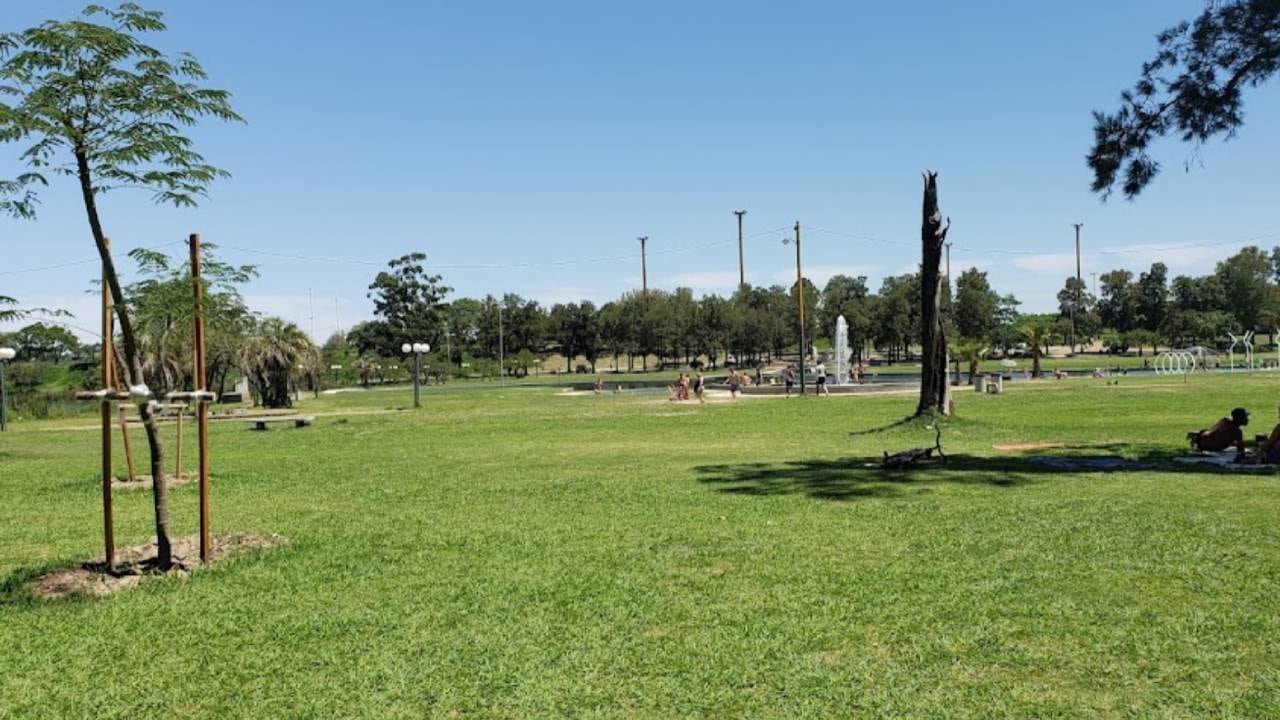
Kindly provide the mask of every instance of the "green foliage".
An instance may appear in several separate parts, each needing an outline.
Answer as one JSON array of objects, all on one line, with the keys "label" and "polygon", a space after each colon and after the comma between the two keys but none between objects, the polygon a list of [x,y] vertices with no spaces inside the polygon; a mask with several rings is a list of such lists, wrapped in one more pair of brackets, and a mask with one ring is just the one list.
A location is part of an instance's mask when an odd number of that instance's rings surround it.
[{"label": "green foliage", "polygon": [[390,261],[388,271],[380,272],[369,286],[368,298],[373,301],[375,314],[385,326],[369,336],[378,338],[376,348],[383,355],[396,355],[404,343],[438,342],[437,338],[445,329],[441,307],[442,301],[451,289],[441,284],[441,276],[428,274],[425,268],[426,254],[415,252]]},{"label": "green foliage", "polygon": [[961,335],[973,338],[984,338],[996,327],[996,313],[999,296],[991,287],[987,278],[987,273],[972,268],[961,272],[956,281],[956,297],[953,310],[953,319],[955,327]]},{"label": "green foliage", "polygon": [[75,356],[81,351],[81,346],[75,335],[62,326],[37,322],[22,328],[6,337],[4,341],[16,350],[18,361],[40,361],[57,363]]},{"label": "green foliage", "polygon": [[263,406],[269,408],[286,408],[292,406],[291,392],[299,380],[307,377],[313,381],[319,376],[321,358],[318,350],[306,335],[296,325],[277,318],[266,318],[253,322],[240,352],[240,365],[249,381],[250,389]]},{"label": "green foliage", "polygon": [[1160,171],[1160,164],[1147,152],[1152,141],[1173,133],[1198,147],[1216,135],[1231,137],[1244,123],[1243,90],[1262,84],[1280,70],[1280,4],[1272,0],[1231,0],[1209,3],[1209,7],[1192,22],[1182,22],[1158,35],[1159,50],[1153,59],[1145,63],[1134,89],[1121,93],[1121,109],[1111,114],[1095,112],[1095,142],[1086,162],[1094,172],[1093,191],[1108,195],[1118,183],[1129,199],[1139,194]]},{"label": "green foliage", "polygon": [[10,102],[0,101],[0,142],[30,142],[20,155],[30,170],[0,184],[0,211],[28,219],[36,215],[37,189],[47,184],[47,173],[78,177],[94,196],[122,187],[149,189],[156,201],[191,207],[213,181],[229,173],[205,162],[178,128],[195,126],[205,116],[233,122],[242,120],[230,107],[228,92],[198,86],[207,76],[198,61],[186,52],[170,57],[139,40],[141,35],[165,30],[161,14],[127,2],[114,10],[92,4],[84,10],[83,19],[45,22],[28,30],[0,35],[0,97],[15,98]]},{"label": "green foliage", "polygon": [[[137,265],[140,279],[124,287],[127,312],[135,327],[145,380],[154,391],[163,392],[194,387],[195,317],[192,270],[188,254],[175,259],[158,252],[138,248],[129,254]],[[218,259],[215,244],[206,243],[201,246],[202,305],[205,323],[206,349],[206,386],[216,391],[224,388],[229,374],[238,367],[243,344],[254,321],[238,289],[258,276],[256,268],[250,265],[232,265]]]}]

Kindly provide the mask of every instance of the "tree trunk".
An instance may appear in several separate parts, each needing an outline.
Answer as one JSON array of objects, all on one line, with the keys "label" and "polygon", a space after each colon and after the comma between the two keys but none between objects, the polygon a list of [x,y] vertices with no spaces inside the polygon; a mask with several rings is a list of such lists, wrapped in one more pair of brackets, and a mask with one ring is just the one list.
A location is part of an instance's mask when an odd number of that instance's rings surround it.
[{"label": "tree trunk", "polygon": [[921,346],[921,384],[919,401],[916,416],[935,412],[944,416],[950,415],[950,386],[947,376],[947,348],[941,308],[941,295],[940,270],[943,248],[949,227],[949,219],[944,226],[937,200],[937,174],[931,171],[925,174],[922,211],[921,320],[922,335]]},{"label": "tree trunk", "polygon": [[[103,272],[114,301],[114,307],[120,329],[126,363],[125,368],[126,383],[135,384],[143,382],[142,364],[134,332],[118,277],[97,210],[90,169],[84,149],[78,147],[75,151],[79,180],[88,220],[103,267]],[[169,532],[169,515],[167,485],[164,473],[163,448],[153,412],[150,398],[139,399],[138,408],[149,446],[151,473],[153,481],[153,508],[157,541],[157,562],[160,569],[167,571],[172,565],[172,550]]]}]

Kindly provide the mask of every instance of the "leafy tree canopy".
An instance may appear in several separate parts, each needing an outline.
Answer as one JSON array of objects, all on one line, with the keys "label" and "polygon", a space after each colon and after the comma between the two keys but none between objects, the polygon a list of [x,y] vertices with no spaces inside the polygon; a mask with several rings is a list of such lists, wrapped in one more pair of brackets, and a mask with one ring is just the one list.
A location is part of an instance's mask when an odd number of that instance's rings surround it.
[{"label": "leafy tree canopy", "polygon": [[1128,199],[1137,196],[1159,172],[1160,164],[1147,152],[1153,140],[1173,133],[1198,148],[1217,134],[1231,138],[1244,123],[1243,90],[1262,84],[1280,70],[1280,3],[1275,0],[1226,0],[1211,3],[1194,21],[1181,23],[1158,34],[1159,49],[1153,59],[1145,63],[1134,87],[1121,94],[1121,108],[1113,113],[1094,112],[1094,145],[1086,160],[1094,175],[1092,190],[1108,196],[1118,183]]}]

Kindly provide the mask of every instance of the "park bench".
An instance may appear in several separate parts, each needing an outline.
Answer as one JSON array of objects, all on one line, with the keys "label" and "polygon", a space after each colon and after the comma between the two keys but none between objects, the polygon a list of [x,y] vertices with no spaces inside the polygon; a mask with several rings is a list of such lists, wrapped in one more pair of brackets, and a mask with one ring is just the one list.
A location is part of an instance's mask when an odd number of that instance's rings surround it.
[{"label": "park bench", "polygon": [[290,415],[278,415],[274,416],[264,416],[248,418],[242,420],[251,424],[253,430],[260,431],[268,431],[268,424],[277,423],[292,423],[295,427],[300,428],[310,426],[314,420],[313,416]]}]

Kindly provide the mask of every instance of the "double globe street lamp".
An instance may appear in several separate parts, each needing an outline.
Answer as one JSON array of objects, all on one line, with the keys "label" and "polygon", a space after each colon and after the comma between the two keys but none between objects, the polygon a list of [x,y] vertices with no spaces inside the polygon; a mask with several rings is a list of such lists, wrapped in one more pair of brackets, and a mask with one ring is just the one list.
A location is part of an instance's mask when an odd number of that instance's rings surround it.
[{"label": "double globe street lamp", "polygon": [[421,355],[430,351],[430,345],[426,343],[404,343],[401,347],[402,352],[407,355],[412,353],[414,357],[413,370],[414,404],[414,408],[420,408],[420,381]]},{"label": "double globe street lamp", "polygon": [[8,422],[7,413],[7,401],[4,370],[7,363],[16,357],[16,350],[12,348],[0,348],[0,431],[6,431]]}]

